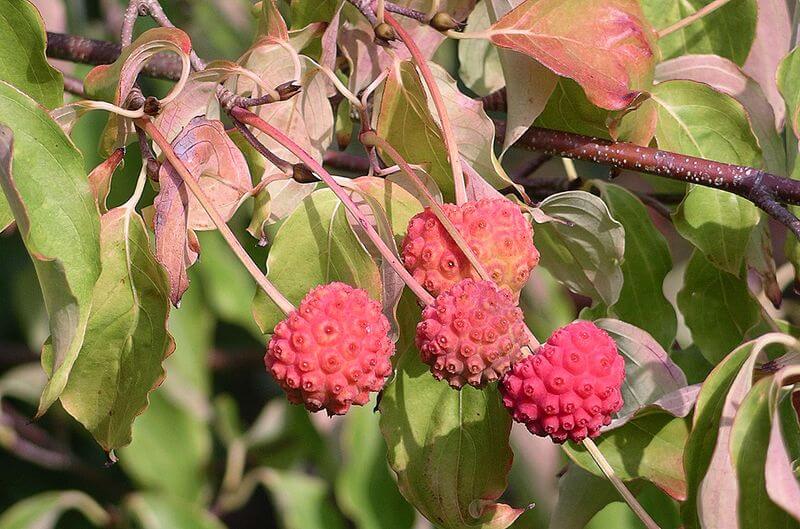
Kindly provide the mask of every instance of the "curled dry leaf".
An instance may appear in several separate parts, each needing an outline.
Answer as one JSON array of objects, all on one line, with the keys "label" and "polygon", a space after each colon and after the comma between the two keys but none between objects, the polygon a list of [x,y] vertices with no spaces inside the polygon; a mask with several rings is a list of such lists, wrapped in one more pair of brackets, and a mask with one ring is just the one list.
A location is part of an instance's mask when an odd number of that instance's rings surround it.
[{"label": "curled dry leaf", "polygon": [[[612,110],[627,108],[651,82],[656,56],[653,32],[646,21],[639,5],[635,0],[527,0],[496,22],[489,30],[489,37],[494,44],[532,57],[559,75],[574,79],[581,85],[590,101],[600,107]],[[563,20],[570,20],[571,24],[564,24]]]},{"label": "curled dry leaf", "polygon": [[[173,151],[184,163],[189,171],[198,181],[201,188],[226,221],[232,217],[244,197],[251,189],[250,173],[243,155],[228,137],[221,122],[208,120],[202,117],[195,117],[172,143]],[[154,228],[156,239],[156,258],[166,268],[170,283],[170,298],[176,306],[189,284],[186,269],[196,261],[199,251],[199,243],[191,230],[205,230],[214,229],[213,223],[196,198],[189,193],[180,176],[168,161],[162,165],[159,176],[160,190],[154,202],[155,209]]]},{"label": "curled dry leaf", "polygon": [[101,213],[107,212],[106,200],[110,190],[111,180],[114,173],[123,161],[125,150],[121,148],[113,150],[111,155],[92,170],[88,177],[89,185],[97,203]]}]

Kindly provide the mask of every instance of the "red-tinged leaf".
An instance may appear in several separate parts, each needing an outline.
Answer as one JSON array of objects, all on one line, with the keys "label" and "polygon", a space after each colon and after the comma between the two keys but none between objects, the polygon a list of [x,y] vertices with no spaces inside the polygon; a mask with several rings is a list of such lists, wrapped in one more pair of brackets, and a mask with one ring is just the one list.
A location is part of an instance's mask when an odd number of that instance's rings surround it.
[{"label": "red-tinged leaf", "polygon": [[264,36],[281,41],[289,41],[288,29],[284,20],[280,13],[275,0],[263,0],[261,3],[261,11],[258,23],[259,26],[258,31],[259,36]]},{"label": "red-tinged leaf", "polygon": [[656,58],[652,31],[645,20],[637,1],[632,0],[528,0],[500,19],[489,30],[490,39],[496,45],[531,56],[559,75],[572,78],[582,86],[591,102],[605,109],[618,110],[628,107],[650,83]]},{"label": "red-tinged leaf", "polygon": [[106,200],[110,190],[111,182],[114,173],[123,161],[125,150],[120,148],[115,150],[111,155],[92,170],[88,177],[90,187],[101,213],[107,212]]},{"label": "red-tinged leaf", "polygon": [[[184,163],[191,174],[197,178],[201,188],[226,221],[230,219],[238,207],[243,196],[250,191],[250,176],[246,160],[227,135],[221,122],[208,120],[202,117],[195,117],[172,143],[173,151]],[[189,283],[186,270],[198,258],[199,246],[192,230],[214,229],[213,223],[195,197],[190,195],[181,178],[168,161],[162,165],[159,175],[160,191],[155,200],[154,230],[156,235],[156,258],[166,268],[170,283],[170,298],[176,306]]]},{"label": "red-tinged leaf", "polygon": [[145,32],[134,41],[131,45],[124,48],[121,54],[114,63],[97,66],[91,70],[84,80],[84,88],[89,98],[106,100],[120,106],[135,82],[138,74],[149,59],[161,52],[170,51],[189,55],[192,48],[189,36],[181,30],[176,28],[155,28]]},{"label": "red-tinged leaf", "polygon": [[[245,158],[228,136],[221,122],[209,120],[202,117],[194,117],[172,143],[175,153],[184,163],[192,174],[199,179],[200,186],[225,220],[229,220],[236,211],[243,196],[251,190],[251,178]],[[216,229],[213,222],[194,196],[189,196],[188,225],[189,229],[204,230]]]}]

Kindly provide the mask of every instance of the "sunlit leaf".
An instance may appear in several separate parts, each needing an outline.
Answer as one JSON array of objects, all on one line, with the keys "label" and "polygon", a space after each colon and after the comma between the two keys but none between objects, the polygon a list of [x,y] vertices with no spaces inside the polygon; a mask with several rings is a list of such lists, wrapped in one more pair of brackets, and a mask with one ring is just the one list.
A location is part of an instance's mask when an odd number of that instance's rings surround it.
[{"label": "sunlit leaf", "polygon": [[105,527],[110,521],[110,516],[96,501],[81,491],[74,490],[45,492],[29,497],[7,509],[0,517],[0,529],[54,529],[65,512],[73,509],[78,511],[90,522],[92,527]]},{"label": "sunlit leaf", "polygon": [[50,329],[53,348],[52,364],[43,364],[50,379],[42,395],[38,413],[44,413],[63,391],[84,338],[94,284],[100,273],[99,214],[89,187],[81,155],[55,122],[34,101],[0,80],[0,115],[5,124],[0,129],[0,183],[12,209],[27,249],[36,268],[50,319]]},{"label": "sunlit leaf", "polygon": [[656,55],[653,48],[654,36],[637,2],[630,0],[548,0],[527,0],[498,20],[490,29],[489,37],[494,44],[532,57],[559,75],[572,78],[582,86],[591,102],[603,108],[617,110],[630,106],[642,89],[647,89],[651,81]]}]

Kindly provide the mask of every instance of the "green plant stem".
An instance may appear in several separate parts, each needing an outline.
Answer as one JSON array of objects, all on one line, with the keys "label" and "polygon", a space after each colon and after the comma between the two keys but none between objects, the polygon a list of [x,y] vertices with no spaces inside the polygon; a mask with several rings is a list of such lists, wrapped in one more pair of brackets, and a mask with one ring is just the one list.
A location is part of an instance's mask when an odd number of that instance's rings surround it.
[{"label": "green plant stem", "polygon": [[141,118],[136,120],[136,125],[143,129],[147,134],[159,147],[163,152],[166,158],[180,176],[187,187],[197,199],[214,223],[231,249],[260,287],[275,304],[287,315],[296,309],[293,304],[270,282],[241,245],[220,214],[202,190],[183,162],[174,152],[171,145],[149,118]]},{"label": "green plant stem", "polygon": [[462,169],[460,156],[452,125],[440,91],[427,61],[411,37],[402,25],[397,22],[392,16],[386,13],[385,22],[392,26],[399,38],[408,49],[427,86],[438,115],[444,142],[446,146],[454,180],[456,203],[461,204],[467,201],[465,180]]},{"label": "green plant stem", "polygon": [[322,167],[322,165],[283,132],[272,126],[255,114],[246,109],[238,107],[231,109],[230,113],[233,118],[247,125],[252,126],[269,136],[288,149],[304,164],[317,174],[342,202],[351,215],[357,220],[371,241],[378,249],[385,260],[422,302],[428,305],[433,303],[434,299],[424,288],[405,268],[395,253],[388,246],[369,221],[359,209],[342,186],[337,183],[332,175]]},{"label": "green plant stem", "polygon": [[657,38],[661,39],[690,25],[700,19],[708,15],[727,4],[731,0],[714,0],[714,1],[700,9],[694,13],[663,29],[657,32]]},{"label": "green plant stem", "polygon": [[660,528],[621,480],[614,472],[612,468],[592,439],[587,437],[582,443],[603,473],[637,516],[648,529],[660,529]]}]

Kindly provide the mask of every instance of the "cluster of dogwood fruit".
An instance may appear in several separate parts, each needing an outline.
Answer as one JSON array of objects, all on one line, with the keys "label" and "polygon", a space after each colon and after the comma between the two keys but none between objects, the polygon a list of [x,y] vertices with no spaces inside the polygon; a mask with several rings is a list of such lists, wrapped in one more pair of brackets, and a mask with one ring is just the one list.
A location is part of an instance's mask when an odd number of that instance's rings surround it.
[{"label": "cluster of dogwood fruit", "polygon": [[[429,207],[411,219],[402,246],[402,265],[436,300],[425,307],[414,339],[421,357],[437,380],[445,380],[458,391],[466,384],[479,388],[498,380],[504,404],[514,418],[533,433],[561,443],[569,439],[577,442],[596,436],[623,404],[620,390],[625,374],[624,361],[611,337],[591,322],[578,321],[559,329],[531,354],[523,354],[531,339],[518,304],[519,294],[540,258],[533,241],[533,229],[516,203],[501,198],[442,205],[443,213],[462,236],[491,280],[482,279],[435,213]],[[381,313],[381,306],[363,290],[338,282],[315,287],[287,317],[276,326],[265,356],[266,367],[286,393],[290,401],[314,411],[326,410],[329,415],[346,413],[351,405],[365,405],[373,392],[380,391],[392,373],[391,358],[395,350],[388,319]]]}]

